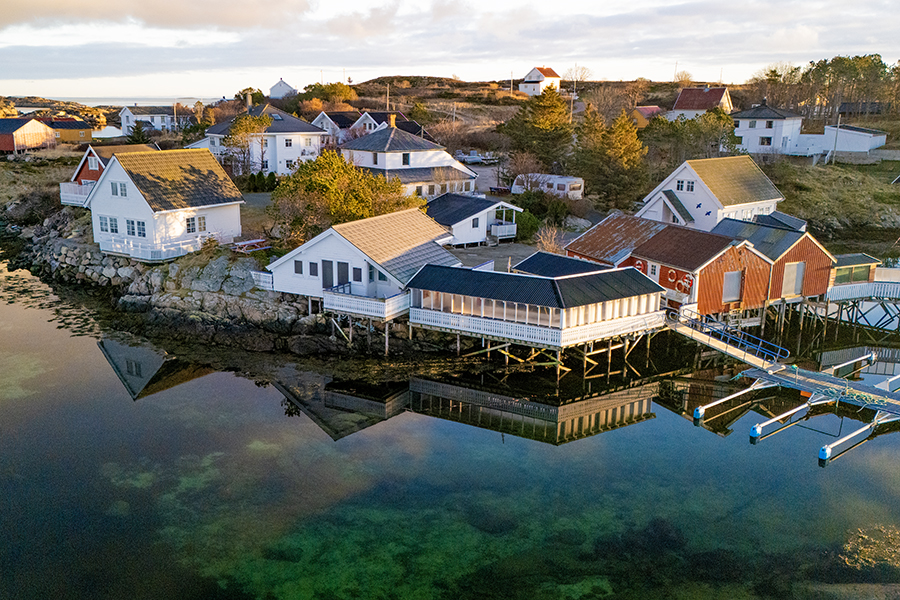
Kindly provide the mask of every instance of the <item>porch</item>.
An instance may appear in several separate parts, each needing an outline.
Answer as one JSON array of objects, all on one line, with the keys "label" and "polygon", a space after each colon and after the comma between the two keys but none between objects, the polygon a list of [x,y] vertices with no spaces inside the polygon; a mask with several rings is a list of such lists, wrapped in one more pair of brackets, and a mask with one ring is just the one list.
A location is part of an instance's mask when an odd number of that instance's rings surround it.
[{"label": "porch", "polygon": [[128,256],[137,260],[152,262],[171,260],[190,253],[199,251],[204,241],[210,237],[214,237],[221,243],[229,243],[233,242],[233,236],[211,236],[207,235],[179,241],[157,244],[145,242],[139,242],[130,238],[115,238],[107,237],[97,240],[102,252],[107,253]]},{"label": "porch", "polygon": [[323,291],[324,301],[323,308],[327,311],[363,317],[370,317],[385,321],[389,321],[396,317],[407,313],[410,306],[409,292],[403,292],[387,298],[377,298],[354,295],[350,293],[350,282],[327,289]]},{"label": "porch", "polygon": [[62,204],[65,205],[84,207],[87,198],[94,186],[94,182],[83,184],[75,182],[64,182],[59,184],[60,188],[60,199]]}]

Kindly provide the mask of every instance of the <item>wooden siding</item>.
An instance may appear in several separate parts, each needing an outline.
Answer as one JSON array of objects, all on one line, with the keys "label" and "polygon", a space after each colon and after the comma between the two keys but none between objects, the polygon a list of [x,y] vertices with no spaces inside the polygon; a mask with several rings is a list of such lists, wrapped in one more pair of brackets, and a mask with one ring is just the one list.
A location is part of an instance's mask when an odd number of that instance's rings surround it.
[{"label": "wooden siding", "polygon": [[819,296],[827,291],[831,275],[832,263],[831,258],[807,234],[792,248],[775,263],[772,270],[771,284],[769,292],[769,300],[776,300],[781,298],[785,263],[806,262],[805,268],[802,292],[803,297]]},{"label": "wooden siding", "polygon": [[[686,287],[683,282],[688,275],[692,280],[695,275],[690,272],[667,265],[664,263],[659,263],[659,271],[657,276],[651,276],[649,273],[649,262],[654,262],[642,258],[630,257],[621,262],[621,267],[633,266],[654,281],[664,288],[682,293],[690,294],[692,287]],[[682,285],[678,285],[681,281]]]},{"label": "wooden siding", "polygon": [[[698,287],[698,312],[702,314],[714,314],[724,312],[731,308],[752,309],[759,308],[765,305],[770,275],[770,263],[744,245],[729,247],[712,262],[701,270],[695,283]],[[725,272],[742,271],[740,306],[727,306],[722,302]]]},{"label": "wooden siding", "polygon": [[[91,181],[95,182],[99,180],[99,178],[103,171],[104,167],[102,162],[92,154],[91,154],[89,159],[85,159],[74,180],[76,182],[83,184],[87,181]],[[93,170],[89,169],[90,158],[93,158],[97,161],[97,169]]]},{"label": "wooden siding", "polygon": [[54,130],[36,120],[32,120],[25,124],[13,133],[0,135],[0,151],[9,152],[21,151],[31,149],[56,147],[56,139]]},{"label": "wooden siding", "polygon": [[[587,255],[571,251],[572,250],[566,250],[566,256],[574,258],[578,258],[590,261],[607,267],[614,266],[606,262],[597,260],[597,259]],[[623,264],[618,266],[628,266],[623,263]]]}]

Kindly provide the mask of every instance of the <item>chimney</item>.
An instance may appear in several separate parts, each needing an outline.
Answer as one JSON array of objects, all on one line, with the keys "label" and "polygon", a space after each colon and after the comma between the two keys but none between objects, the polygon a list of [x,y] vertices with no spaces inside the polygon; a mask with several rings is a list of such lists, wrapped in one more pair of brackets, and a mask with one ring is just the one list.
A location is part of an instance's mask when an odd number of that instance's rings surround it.
[{"label": "chimney", "polygon": [[248,114],[249,114],[252,107],[253,106],[252,101],[252,97],[251,93],[248,92],[246,95],[246,106]]},{"label": "chimney", "polygon": [[394,128],[396,128],[396,114],[392,113],[388,115],[389,123],[389,127]]}]

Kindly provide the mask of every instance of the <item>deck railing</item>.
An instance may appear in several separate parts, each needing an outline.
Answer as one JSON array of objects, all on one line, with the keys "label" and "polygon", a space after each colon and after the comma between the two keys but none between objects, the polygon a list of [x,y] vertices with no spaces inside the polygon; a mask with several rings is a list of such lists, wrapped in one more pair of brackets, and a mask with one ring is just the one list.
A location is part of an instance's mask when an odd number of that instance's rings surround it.
[{"label": "deck railing", "polygon": [[772,343],[727,325],[712,318],[682,307],[682,310],[670,310],[668,316],[670,320],[685,325],[694,330],[719,341],[741,352],[752,355],[769,362],[776,362],[789,356],[789,352],[785,349]]},{"label": "deck railing", "polygon": [[489,232],[492,235],[498,238],[504,238],[515,237],[517,232],[517,223],[498,223],[490,225]]},{"label": "deck railing", "polygon": [[274,291],[274,278],[272,272],[250,271],[253,278],[255,287],[263,290]]},{"label": "deck railing", "polygon": [[375,298],[349,294],[350,283],[324,290],[324,310],[361,316],[373,317],[383,320],[389,320],[406,313],[409,309],[410,303],[409,293],[405,292],[386,298]]},{"label": "deck railing", "polygon": [[877,281],[873,282],[864,282],[853,284],[847,284],[834,286],[829,289],[826,294],[827,300],[834,302],[870,298],[895,299],[900,299],[900,282],[884,281]]},{"label": "deck railing", "polygon": [[98,240],[101,251],[118,254],[123,254],[139,260],[152,261],[161,261],[173,259],[199,250],[206,239],[214,237],[221,243],[231,243],[233,236],[226,236],[219,234],[209,234],[185,240],[156,244],[145,242],[139,242],[131,239],[113,238],[102,238]]},{"label": "deck railing", "polygon": [[83,207],[87,198],[94,186],[94,182],[82,184],[75,182],[64,182],[59,184],[60,188],[60,199],[62,204],[67,205],[79,206]]}]

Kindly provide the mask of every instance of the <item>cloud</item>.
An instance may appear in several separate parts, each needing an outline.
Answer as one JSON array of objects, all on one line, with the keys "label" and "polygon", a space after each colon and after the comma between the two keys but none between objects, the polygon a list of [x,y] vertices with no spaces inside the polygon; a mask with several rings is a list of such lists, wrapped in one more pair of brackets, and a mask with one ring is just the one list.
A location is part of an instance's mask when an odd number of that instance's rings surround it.
[{"label": "cloud", "polygon": [[377,38],[383,42],[397,30],[399,2],[393,2],[385,6],[370,9],[367,14],[356,12],[341,15],[330,19],[326,22],[324,27],[327,32],[336,37],[354,39]]},{"label": "cloud", "polygon": [[[74,46],[96,45],[95,39],[101,38],[104,44],[122,44],[145,47],[166,48],[170,47],[219,46],[239,41],[240,36],[234,32],[201,29],[193,30],[147,27],[131,18],[121,22],[99,22],[88,24],[56,24],[42,28],[30,24],[11,26],[0,31],[0,48],[15,46],[23,47]],[[83,35],[86,30],[96,32],[96,37]]]}]

